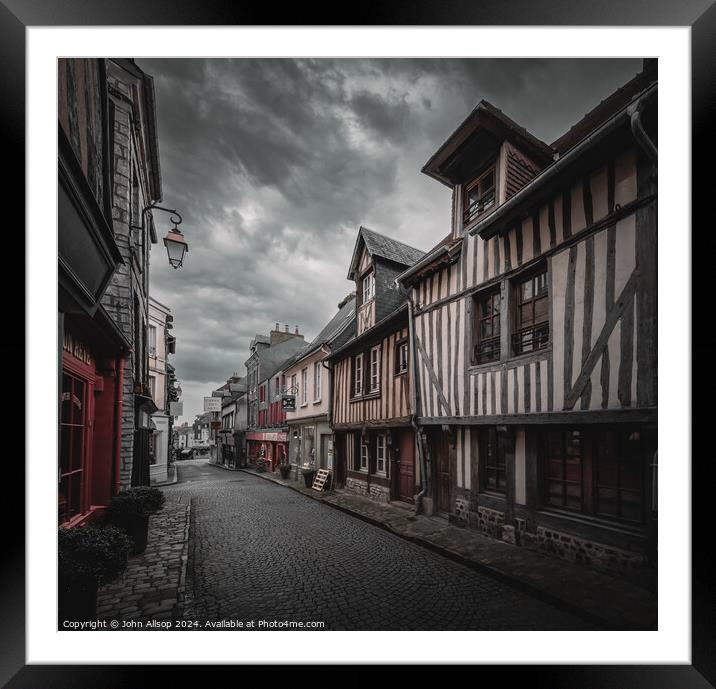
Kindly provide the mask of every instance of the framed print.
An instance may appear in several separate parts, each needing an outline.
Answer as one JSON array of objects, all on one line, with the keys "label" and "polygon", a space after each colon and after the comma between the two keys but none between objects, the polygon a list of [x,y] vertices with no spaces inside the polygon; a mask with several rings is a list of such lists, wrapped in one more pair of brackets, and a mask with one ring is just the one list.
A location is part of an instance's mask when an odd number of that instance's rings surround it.
[{"label": "framed print", "polygon": [[[8,487],[25,486],[26,539],[14,528],[3,567],[3,681],[8,686],[101,686],[111,667],[113,686],[135,686],[177,672],[199,678],[213,665],[473,665],[546,686],[713,686],[716,676],[707,497],[714,470],[692,447],[691,398],[690,327],[707,290],[688,288],[714,242],[708,237],[691,262],[693,212],[705,205],[713,108],[716,11],[706,2],[643,13],[630,6],[581,11],[552,7],[467,8],[457,3],[406,11],[368,8],[348,23],[302,16],[303,24],[266,24],[263,9],[179,2],[169,17],[153,4],[113,7],[2,1],[5,154],[14,162],[5,197],[26,225],[26,464],[7,461]],[[701,335],[691,352],[711,353],[711,335]],[[20,358],[16,335],[6,351]]]}]

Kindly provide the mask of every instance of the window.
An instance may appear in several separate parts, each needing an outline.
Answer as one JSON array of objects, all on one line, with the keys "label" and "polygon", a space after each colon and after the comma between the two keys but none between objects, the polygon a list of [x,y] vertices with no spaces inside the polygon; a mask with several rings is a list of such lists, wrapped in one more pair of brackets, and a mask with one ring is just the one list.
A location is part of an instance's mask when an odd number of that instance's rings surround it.
[{"label": "window", "polygon": [[363,296],[362,303],[366,303],[372,299],[375,295],[375,277],[372,271],[363,278],[362,285]]},{"label": "window", "polygon": [[402,374],[408,372],[408,355],[409,351],[408,342],[407,340],[397,344],[396,349],[394,370],[396,375]]},{"label": "window", "polygon": [[553,431],[548,434],[547,443],[547,465],[546,469],[547,479],[545,500],[548,505],[578,510],[582,510],[583,492],[583,484],[582,439],[580,430],[569,430],[567,431]]},{"label": "window", "polygon": [[644,519],[644,483],[647,454],[641,431],[632,428],[620,429],[570,429],[553,429],[547,432],[542,444],[543,503],[548,506],[634,523],[642,523]]},{"label": "window", "polygon": [[493,166],[468,185],[466,186],[464,196],[464,206],[463,219],[465,224],[469,223],[485,212],[494,207],[496,200],[495,171],[495,167]]},{"label": "window", "polygon": [[354,396],[360,396],[363,391],[363,355],[362,353],[355,356],[354,361],[354,391],[353,389]]},{"label": "window", "polygon": [[275,380],[275,399],[276,397],[277,399],[280,394],[280,378],[278,375]]},{"label": "window", "polygon": [[382,474],[386,474],[386,436],[382,434],[377,436],[376,447],[376,473]]},{"label": "window", "polygon": [[150,393],[153,400],[156,400],[156,378],[157,377],[149,375],[149,383]]},{"label": "window", "polygon": [[60,429],[59,484],[58,506],[59,510],[58,519],[60,524],[85,511],[85,501],[83,497],[85,490],[84,472],[85,464],[85,442],[87,386],[84,380],[63,372],[62,383]]},{"label": "window", "polygon": [[321,375],[322,366],[321,362],[314,362],[314,401],[317,402],[321,400]]},{"label": "window", "polygon": [[360,467],[359,467],[361,471],[368,471],[369,461],[368,445],[364,443],[361,443],[360,450]]},{"label": "window", "polygon": [[545,348],[549,341],[549,325],[548,302],[547,272],[545,268],[542,271],[522,279],[515,284],[515,330],[512,337],[513,353],[517,355]]},{"label": "window", "polygon": [[298,390],[297,385],[297,376],[298,375],[294,374],[291,377],[291,389],[289,392],[294,395],[297,394]]},{"label": "window", "polygon": [[149,324],[149,346],[149,356],[153,357],[157,357],[157,330],[156,326]]},{"label": "window", "polygon": [[481,490],[502,493],[506,492],[506,463],[504,441],[494,428],[480,430],[478,439],[480,475],[481,479]]},{"label": "window", "polygon": [[373,347],[370,351],[370,392],[377,392],[380,387],[380,345]]},{"label": "window", "polygon": [[301,372],[301,400],[302,404],[306,404],[308,399],[307,381],[308,369],[304,368]]},{"label": "window", "polygon": [[476,319],[476,342],[473,353],[473,363],[480,364],[493,361],[498,361],[500,357],[500,317],[501,295],[499,290],[486,295],[480,295],[477,300]]}]

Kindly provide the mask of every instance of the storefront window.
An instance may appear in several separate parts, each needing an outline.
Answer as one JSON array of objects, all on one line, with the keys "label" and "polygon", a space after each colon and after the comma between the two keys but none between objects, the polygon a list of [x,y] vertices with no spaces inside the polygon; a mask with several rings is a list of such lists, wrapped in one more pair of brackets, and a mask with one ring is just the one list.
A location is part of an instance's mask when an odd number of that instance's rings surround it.
[{"label": "storefront window", "polygon": [[58,517],[61,524],[84,511],[84,501],[82,496],[84,487],[84,469],[87,385],[85,381],[68,373],[63,373],[62,380],[60,430],[59,502]]}]

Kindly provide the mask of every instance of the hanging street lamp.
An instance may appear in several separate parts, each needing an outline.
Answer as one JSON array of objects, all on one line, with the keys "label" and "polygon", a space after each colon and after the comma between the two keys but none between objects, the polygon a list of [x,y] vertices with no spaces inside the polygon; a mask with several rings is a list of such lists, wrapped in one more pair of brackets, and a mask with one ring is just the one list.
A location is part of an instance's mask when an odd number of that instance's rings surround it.
[{"label": "hanging street lamp", "polygon": [[184,254],[188,252],[188,244],[183,234],[177,227],[182,221],[181,215],[174,209],[165,208],[152,204],[143,209],[142,216],[144,219],[144,214],[153,210],[160,210],[171,214],[170,222],[174,223],[174,227],[169,230],[163,240],[165,246],[167,250],[168,258],[170,264],[175,270],[183,265]]}]

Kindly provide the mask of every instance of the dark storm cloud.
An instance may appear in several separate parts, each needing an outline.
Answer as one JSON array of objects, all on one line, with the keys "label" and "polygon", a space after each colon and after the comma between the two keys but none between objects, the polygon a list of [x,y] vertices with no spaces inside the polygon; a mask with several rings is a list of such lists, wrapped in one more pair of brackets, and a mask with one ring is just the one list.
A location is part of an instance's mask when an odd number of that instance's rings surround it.
[{"label": "dark storm cloud", "polygon": [[[235,371],[243,373],[250,339],[257,333],[266,334],[277,322],[299,328],[310,340],[333,314],[337,304],[352,288],[345,278],[358,226],[362,224],[426,250],[447,233],[450,219],[449,190],[419,173],[421,166],[483,97],[549,144],[641,67],[639,60],[317,59],[147,59],[137,61],[155,80],[164,205],[179,208],[190,249],[181,271],[169,269],[161,243],[154,249],[150,285],[155,296],[174,310],[177,351],[174,361],[184,391],[185,417],[200,411],[201,397]],[[155,215],[160,236],[167,230],[166,218]]]}]

